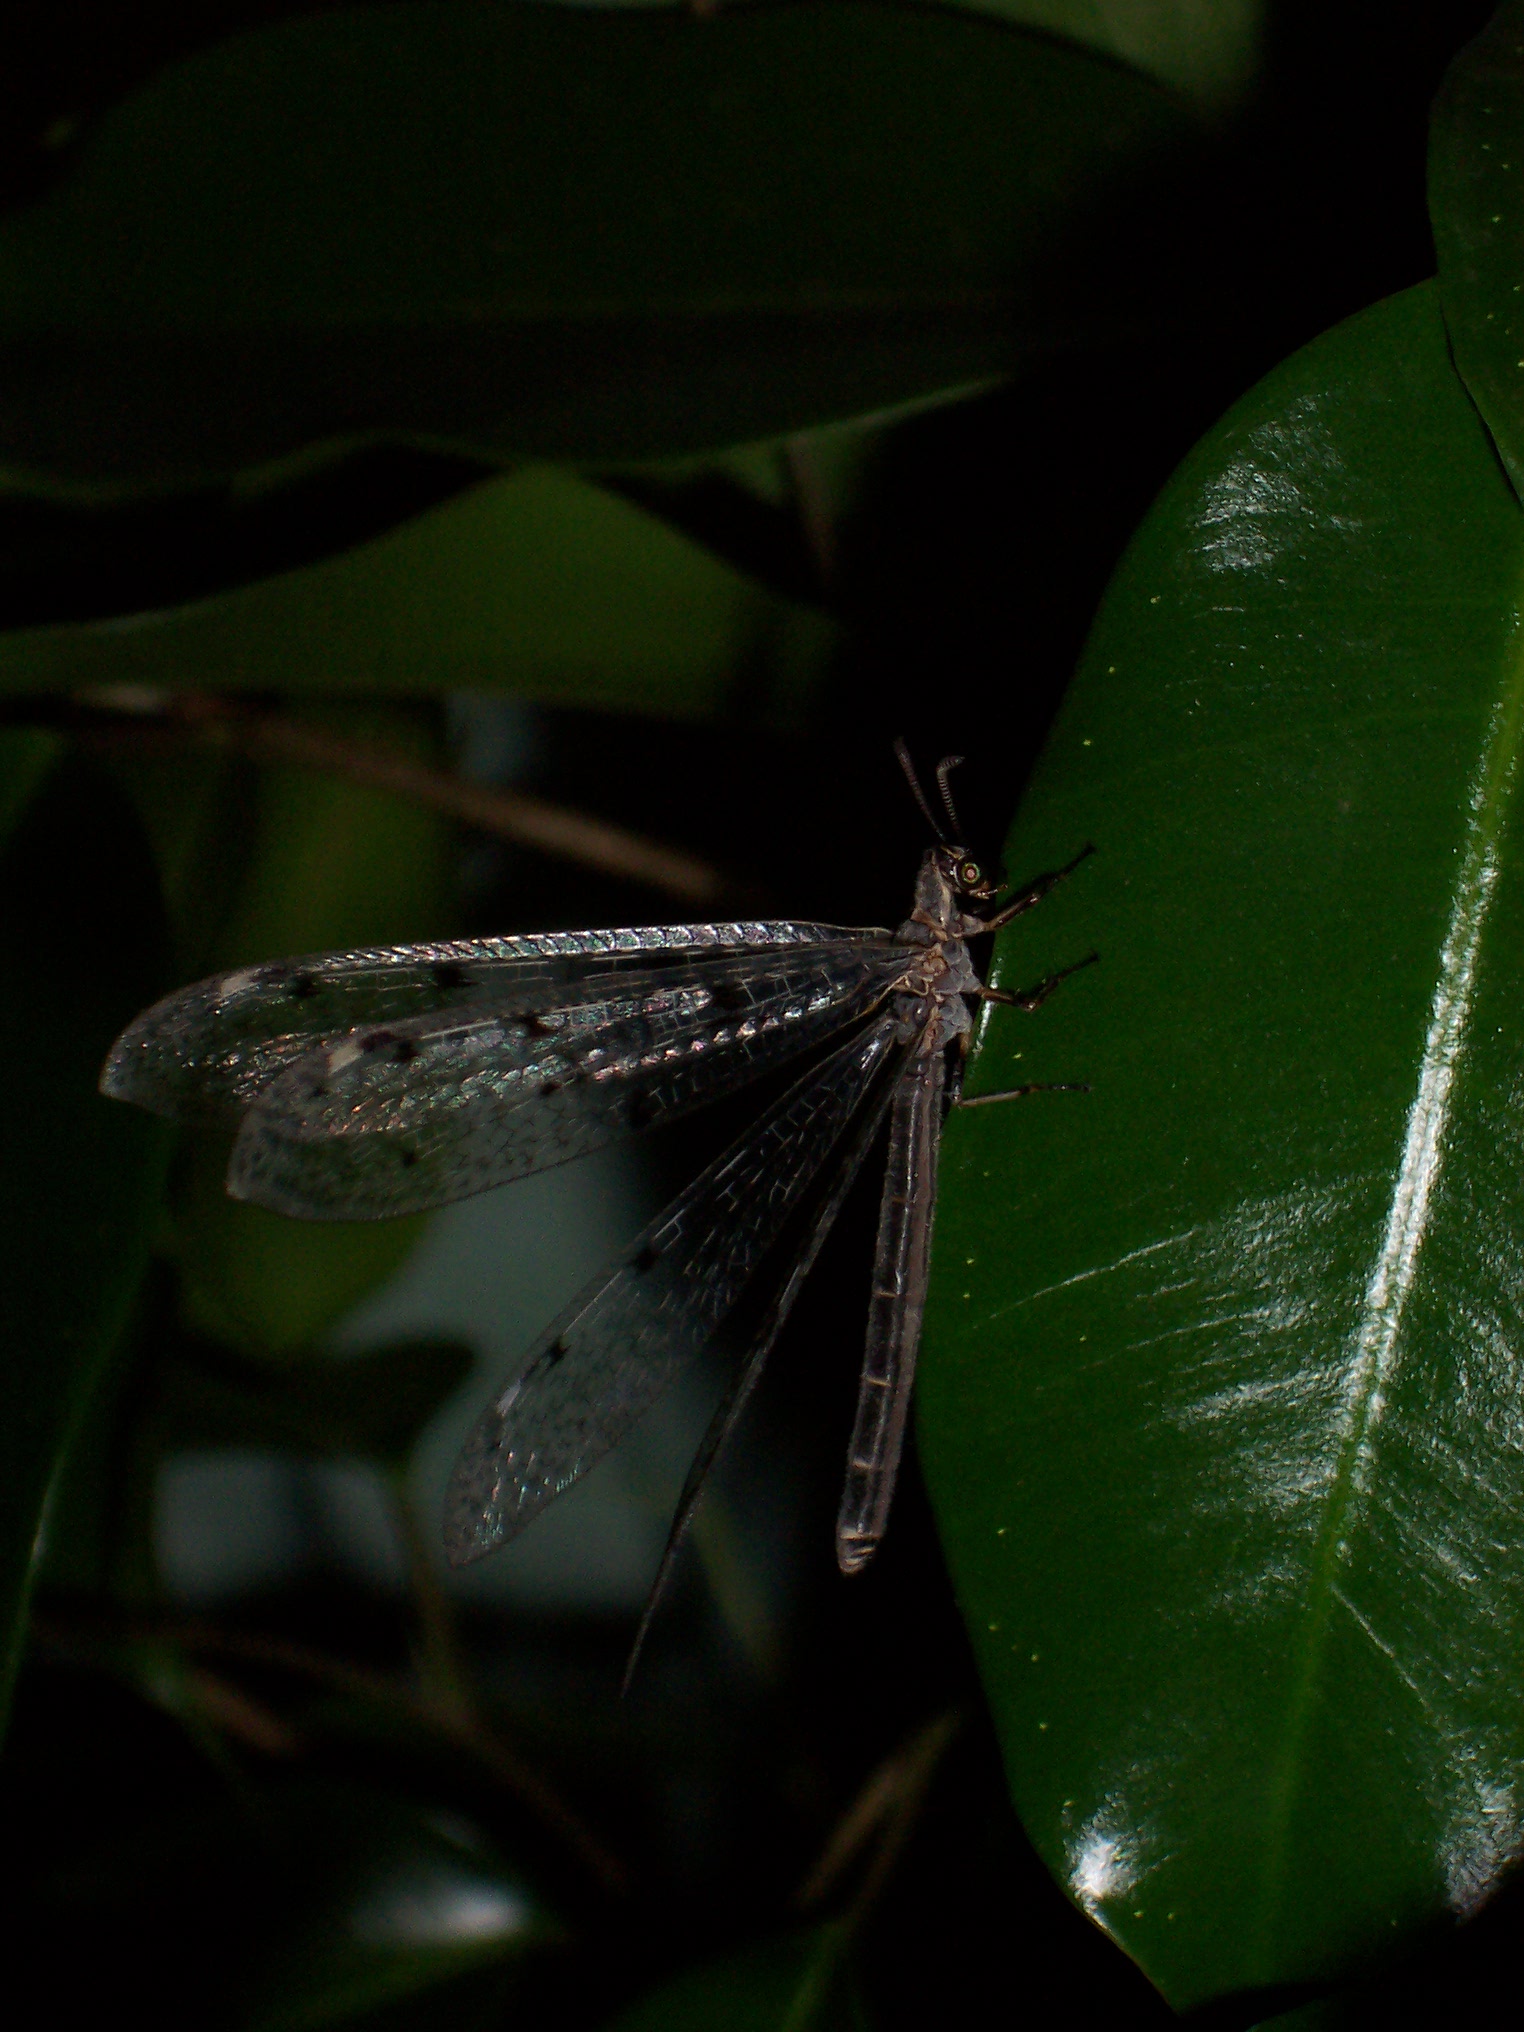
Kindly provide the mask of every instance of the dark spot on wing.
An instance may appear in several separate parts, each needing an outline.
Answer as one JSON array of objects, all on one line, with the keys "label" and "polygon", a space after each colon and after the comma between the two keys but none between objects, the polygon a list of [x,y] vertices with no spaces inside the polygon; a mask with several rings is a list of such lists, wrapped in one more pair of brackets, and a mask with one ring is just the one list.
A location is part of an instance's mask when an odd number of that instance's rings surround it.
[{"label": "dark spot on wing", "polygon": [[748,991],[742,984],[734,982],[721,982],[712,989],[712,998],[716,1005],[725,1012],[736,1013],[751,1006],[751,997]]},{"label": "dark spot on wing", "polygon": [[546,1350],[543,1359],[547,1367],[555,1367],[571,1350],[564,1335],[558,1337]]},{"label": "dark spot on wing", "polygon": [[310,1098],[316,1099],[326,1097],[329,1091],[326,1081],[315,1080],[309,1083],[308,1092]]},{"label": "dark spot on wing", "polygon": [[399,1152],[399,1157],[403,1168],[413,1168],[419,1162],[417,1152],[404,1147]]},{"label": "dark spot on wing", "polygon": [[628,1118],[633,1128],[640,1129],[649,1126],[657,1120],[661,1111],[655,1098],[651,1093],[637,1092],[631,1098],[628,1105]]},{"label": "dark spot on wing", "polygon": [[367,1054],[372,1054],[385,1048],[400,1042],[395,1033],[387,1030],[378,1030],[366,1034],[360,1041],[360,1049]]},{"label": "dark spot on wing", "polygon": [[299,972],[291,977],[287,985],[287,993],[295,999],[308,999],[317,995],[319,991],[318,983],[314,976],[307,972]]},{"label": "dark spot on wing", "polygon": [[467,985],[470,977],[463,965],[453,962],[441,962],[433,965],[430,970],[432,980],[435,986],[441,989],[452,989]]},{"label": "dark spot on wing", "polygon": [[565,1083],[560,1079],[552,1077],[545,1080],[541,1084],[540,1091],[545,1094],[552,1095],[560,1091]]},{"label": "dark spot on wing", "polygon": [[539,1012],[529,1011],[519,1015],[516,1020],[525,1031],[532,1035],[549,1035],[558,1027]]},{"label": "dark spot on wing", "polygon": [[396,1042],[393,1054],[396,1063],[407,1063],[418,1057],[418,1046],[411,1038],[400,1038]]},{"label": "dark spot on wing", "polygon": [[661,1252],[653,1243],[647,1242],[632,1260],[631,1267],[636,1271],[642,1273],[647,1272],[653,1268],[659,1260]]}]

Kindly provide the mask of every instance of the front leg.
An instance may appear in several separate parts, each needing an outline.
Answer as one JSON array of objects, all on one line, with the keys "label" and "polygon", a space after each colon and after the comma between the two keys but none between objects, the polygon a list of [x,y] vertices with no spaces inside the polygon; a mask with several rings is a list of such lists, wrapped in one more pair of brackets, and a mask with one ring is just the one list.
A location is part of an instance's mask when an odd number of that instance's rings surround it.
[{"label": "front leg", "polygon": [[1095,850],[1093,843],[1087,843],[1069,863],[1058,869],[1041,874],[1019,892],[1010,898],[991,916],[981,921],[978,928],[982,933],[995,931],[1035,906],[1060,882],[1073,873]]}]

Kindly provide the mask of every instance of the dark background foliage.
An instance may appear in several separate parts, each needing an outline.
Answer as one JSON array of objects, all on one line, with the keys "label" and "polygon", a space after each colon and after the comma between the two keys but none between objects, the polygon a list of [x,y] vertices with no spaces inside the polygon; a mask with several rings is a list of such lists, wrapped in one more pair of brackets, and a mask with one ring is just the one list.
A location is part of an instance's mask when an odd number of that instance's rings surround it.
[{"label": "dark background foliage", "polygon": [[[1139,1971],[1056,1887],[1014,1815],[971,1651],[913,1460],[881,1560],[848,1589],[827,1558],[875,1211],[860,1188],[803,1297],[629,1699],[616,1690],[633,1613],[585,1573],[533,1593],[446,1590],[406,1461],[471,1364],[448,1327],[345,1344],[341,1324],[404,1263],[416,1229],[307,1238],[222,1205],[217,1150],[167,1138],[92,1095],[108,1040],[143,1002],[213,965],[371,939],[657,920],[694,911],[658,887],[472,827],[344,773],[360,749],[611,821],[721,872],[711,908],[894,923],[922,840],[889,750],[966,754],[959,794],[979,842],[1002,840],[1123,547],[1190,446],[1272,366],[1340,319],[1434,272],[1424,173],[1429,103],[1487,5],[1270,4],[1229,85],[1178,101],[1117,63],[989,14],[800,5],[689,15],[544,10],[525,34],[550,108],[518,170],[584,250],[655,202],[578,119],[579,65],[610,104],[655,48],[756,26],[768,84],[817,51],[828,109],[859,42],[882,72],[881,127],[812,129],[812,174],[851,194],[820,262],[843,261],[895,136],[961,116],[938,92],[1038,61],[1053,135],[1105,133],[1124,171],[1043,219],[1017,285],[978,290],[979,245],[955,275],[887,230],[850,280],[880,311],[758,309],[787,260],[795,131],[753,164],[726,254],[757,298],[738,312],[713,273],[588,325],[571,256],[477,306],[483,331],[419,310],[427,277],[368,271],[354,285],[397,313],[366,324],[345,386],[295,309],[291,347],[206,281],[223,255],[187,231],[159,235],[155,288],[184,288],[178,322],[131,302],[142,220],[108,220],[118,299],[91,300],[74,272],[100,253],[56,224],[102,124],[165,84],[191,101],[162,131],[166,189],[205,153],[189,60],[237,62],[243,31],[337,30],[388,8],[101,6],[13,6],[0,30],[0,190],[12,232],[0,277],[0,615],[8,842],[0,893],[7,1108],[5,1598],[33,1612],[0,1779],[14,1887],[6,1919],[10,1981],[66,2025],[108,2008],[175,2027],[505,2025],[928,2025],[982,2017],[1153,2026],[1174,2015]],[[1509,1891],[1465,1932],[1404,1935],[1412,1962],[1338,2022],[1479,2021],[1489,1980],[1519,1975]],[[166,1473],[191,1460],[201,1495],[177,1528],[217,1536],[252,1455],[283,1474],[284,1558],[199,1594],[166,1575]],[[684,1178],[746,1115],[681,1127],[603,1190],[626,1211]],[[589,300],[652,274],[686,236],[681,214],[584,280]],[[372,1525],[356,1555],[318,1464],[364,1460]],[[265,279],[312,265],[300,211],[271,212]],[[1243,2027],[1308,2001],[1294,1988],[1211,2004],[1198,2022]],[[989,194],[992,238],[1037,215],[1040,179]],[[402,135],[372,135],[399,193],[429,173]],[[468,269],[496,225],[468,207],[447,223]],[[343,751],[332,769],[289,745],[294,724]],[[813,1898],[812,1873],[856,1827],[863,1839]],[[426,41],[431,10],[394,0]],[[523,311],[532,284],[562,322]],[[690,160],[696,217],[713,195]]]}]

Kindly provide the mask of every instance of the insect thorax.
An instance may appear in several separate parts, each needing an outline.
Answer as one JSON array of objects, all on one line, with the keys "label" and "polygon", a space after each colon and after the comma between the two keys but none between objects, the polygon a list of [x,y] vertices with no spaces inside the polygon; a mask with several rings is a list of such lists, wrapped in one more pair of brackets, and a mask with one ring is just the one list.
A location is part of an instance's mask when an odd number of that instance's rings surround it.
[{"label": "insect thorax", "polygon": [[936,1018],[928,1049],[940,1048],[971,1028],[971,1018],[965,998],[981,986],[966,945],[960,938],[947,937],[912,919],[899,929],[898,937],[913,950],[895,998],[895,1012],[902,1039],[926,1034]]},{"label": "insect thorax", "polygon": [[932,847],[924,854],[916,877],[912,918],[934,934],[950,932],[961,917],[961,903],[951,875],[956,855],[946,847]]}]

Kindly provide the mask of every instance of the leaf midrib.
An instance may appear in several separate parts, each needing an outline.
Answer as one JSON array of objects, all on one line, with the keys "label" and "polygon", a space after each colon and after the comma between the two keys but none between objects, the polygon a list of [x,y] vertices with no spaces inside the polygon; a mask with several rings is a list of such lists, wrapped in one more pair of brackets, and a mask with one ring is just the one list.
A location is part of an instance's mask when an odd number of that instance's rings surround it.
[{"label": "leaf midrib", "polygon": [[1256,1960],[1265,1980],[1279,1964],[1274,1951],[1291,1861],[1293,1815],[1304,1777],[1304,1757],[1353,1512],[1374,1481],[1377,1463],[1376,1433],[1388,1384],[1397,1363],[1407,1301],[1415,1285],[1435,1185],[1442,1169],[1451,1085],[1463,1051],[1482,937],[1497,878],[1498,856],[1524,731],[1524,622],[1516,621],[1503,658],[1502,683],[1486,728],[1479,767],[1474,776],[1460,871],[1455,881],[1413,1100],[1406,1119],[1402,1151],[1388,1204],[1385,1235],[1365,1289],[1347,1377],[1344,1430],[1312,1562],[1307,1614],[1297,1652],[1282,1741],[1269,1789],[1263,1894]]}]

